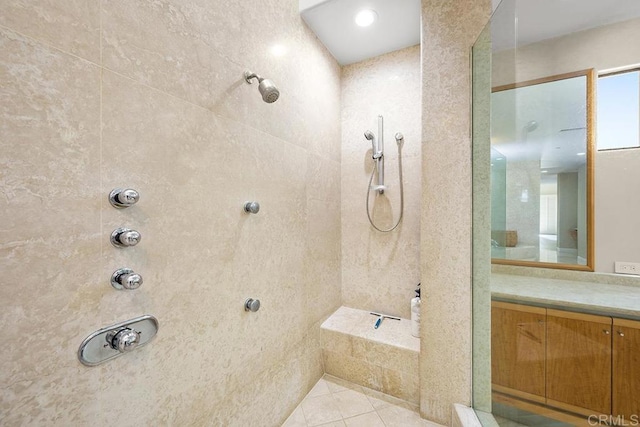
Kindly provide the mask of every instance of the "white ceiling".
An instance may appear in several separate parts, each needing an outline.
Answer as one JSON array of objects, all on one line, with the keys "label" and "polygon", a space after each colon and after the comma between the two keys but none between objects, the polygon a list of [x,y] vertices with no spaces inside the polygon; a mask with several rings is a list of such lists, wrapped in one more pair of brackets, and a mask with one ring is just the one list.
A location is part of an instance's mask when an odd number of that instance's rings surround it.
[{"label": "white ceiling", "polygon": [[[341,65],[345,65],[357,62],[420,43],[421,0],[300,0],[300,13],[305,21]],[[374,24],[368,27],[360,27],[355,24],[354,19],[356,13],[363,9],[371,9],[377,11],[378,19]]]},{"label": "white ceiling", "polygon": [[[421,0],[299,0],[299,10],[305,21],[341,65],[357,62],[420,43]],[[491,0],[495,11],[492,23],[492,42],[495,51],[514,47],[640,16],[640,0],[503,0]],[[361,9],[374,9],[378,14],[378,21],[369,27],[358,27],[354,22],[354,15]]]}]

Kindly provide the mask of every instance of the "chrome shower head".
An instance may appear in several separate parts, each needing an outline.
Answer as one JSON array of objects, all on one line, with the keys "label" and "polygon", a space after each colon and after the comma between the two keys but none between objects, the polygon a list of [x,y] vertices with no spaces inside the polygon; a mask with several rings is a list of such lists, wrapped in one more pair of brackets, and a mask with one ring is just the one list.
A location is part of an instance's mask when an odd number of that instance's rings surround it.
[{"label": "chrome shower head", "polygon": [[258,80],[259,84],[258,88],[264,102],[269,103],[275,102],[279,98],[280,92],[272,81],[268,79],[265,79],[258,75],[247,70],[244,74],[245,80],[247,83],[252,84],[251,79],[255,78]]},{"label": "chrome shower head", "polygon": [[273,103],[278,99],[280,94],[278,89],[272,81],[268,79],[264,79],[259,82],[259,87],[258,87],[263,99],[267,103]]},{"label": "chrome shower head", "polygon": [[532,132],[538,128],[539,124],[537,121],[533,120],[531,120],[524,126],[524,130],[527,132]]},{"label": "chrome shower head", "polygon": [[369,130],[366,130],[364,133],[364,137],[372,143],[372,153],[375,154],[376,154],[376,148],[375,137],[373,133]]}]

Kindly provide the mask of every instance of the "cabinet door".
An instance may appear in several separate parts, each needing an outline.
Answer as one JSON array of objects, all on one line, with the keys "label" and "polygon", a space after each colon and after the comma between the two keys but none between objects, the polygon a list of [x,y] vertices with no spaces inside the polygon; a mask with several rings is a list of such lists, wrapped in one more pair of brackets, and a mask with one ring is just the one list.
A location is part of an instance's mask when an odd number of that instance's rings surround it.
[{"label": "cabinet door", "polygon": [[492,340],[491,354],[492,366],[492,382],[494,390],[540,402],[544,402],[545,388],[545,319],[546,309],[542,308],[494,301],[492,305],[492,324],[491,328]]},{"label": "cabinet door", "polygon": [[637,416],[640,412],[640,322],[613,318],[614,329],[613,336],[613,415],[619,416],[623,416],[626,420],[630,420],[632,415]]},{"label": "cabinet door", "polygon": [[547,404],[576,413],[586,415],[611,413],[611,371],[612,319],[608,317],[590,315],[547,309],[547,359],[546,380]]}]

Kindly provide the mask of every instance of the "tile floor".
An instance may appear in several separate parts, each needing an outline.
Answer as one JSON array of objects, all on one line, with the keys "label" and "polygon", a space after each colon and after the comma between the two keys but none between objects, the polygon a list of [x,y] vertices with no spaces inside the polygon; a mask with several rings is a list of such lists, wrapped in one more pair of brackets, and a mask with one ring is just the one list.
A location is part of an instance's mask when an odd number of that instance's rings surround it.
[{"label": "tile floor", "polygon": [[317,426],[338,427],[440,427],[440,425],[421,419],[419,415],[417,406],[384,394],[325,374],[318,382],[287,420],[282,427],[313,427]]}]

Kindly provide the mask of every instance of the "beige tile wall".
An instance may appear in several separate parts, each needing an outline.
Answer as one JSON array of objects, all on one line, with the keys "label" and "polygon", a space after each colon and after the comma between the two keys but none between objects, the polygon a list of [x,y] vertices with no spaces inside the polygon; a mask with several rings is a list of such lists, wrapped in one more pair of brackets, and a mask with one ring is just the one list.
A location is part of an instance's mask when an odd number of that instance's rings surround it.
[{"label": "beige tile wall", "polygon": [[471,368],[472,364],[471,333],[471,292],[471,237],[472,219],[470,113],[471,88],[470,61],[471,47],[488,19],[491,8],[489,0],[465,0],[454,2],[443,2],[436,0],[423,0],[422,5],[422,76],[424,84],[422,90],[423,107],[422,114],[422,172],[423,176],[421,222],[421,253],[420,260],[423,291],[427,296],[421,304],[421,332],[420,387],[421,414],[430,420],[451,426],[451,408],[454,403],[471,405]]},{"label": "beige tile wall", "polygon": [[[342,294],[343,305],[361,309],[378,311],[410,318],[410,301],[420,280],[419,263],[421,167],[420,90],[421,82],[419,45],[344,67],[342,77]],[[379,228],[388,228],[394,225],[400,213],[398,166],[398,151],[394,136],[397,131],[403,133],[405,140],[402,152],[405,197],[403,220],[397,229],[389,233],[382,233],[373,229],[368,221],[365,206],[368,181],[373,167],[371,143],[362,136],[367,129],[378,135],[377,115],[384,116],[385,162],[385,184],[390,186],[383,196],[376,196],[372,191],[370,203],[371,214]]]},{"label": "beige tile wall", "polygon": [[321,336],[323,348],[323,358],[325,373],[371,388],[416,404],[419,404],[419,355],[420,343],[419,339],[410,335],[411,323],[408,319],[397,320],[385,319],[376,330],[372,327],[377,318],[366,311],[342,306],[322,324]]},{"label": "beige tile wall", "polygon": [[[2,130],[0,226],[0,320],[2,324],[0,358],[0,425],[108,425],[116,416],[120,425],[249,425],[258,418],[265,425],[280,425],[322,374],[319,322],[340,305],[341,226],[340,189],[340,68],[299,18],[296,1],[272,0],[261,3],[259,15],[250,1],[79,1],[60,2],[46,1],[0,1],[0,126]],[[88,369],[79,363],[75,354],[82,339],[95,329],[143,314],[156,315],[161,329],[151,345],[98,367]],[[281,99],[271,106],[262,102],[256,87],[242,81],[245,68],[266,75],[280,87]],[[145,284],[131,293],[112,289],[108,281],[113,270],[126,265],[143,274]],[[128,185],[140,191],[142,200],[135,207],[116,211],[106,200],[110,189]],[[144,238],[136,248],[116,249],[107,241],[111,230],[123,224],[139,230]],[[261,311],[247,315],[241,306],[247,297],[260,298]],[[260,214],[248,216],[240,210],[247,199],[261,203]],[[275,58],[270,48],[277,43],[288,49],[286,55]],[[117,413],[123,405],[136,416],[128,418]]]}]

